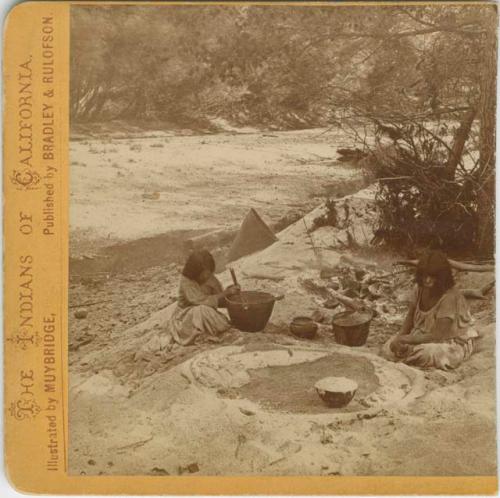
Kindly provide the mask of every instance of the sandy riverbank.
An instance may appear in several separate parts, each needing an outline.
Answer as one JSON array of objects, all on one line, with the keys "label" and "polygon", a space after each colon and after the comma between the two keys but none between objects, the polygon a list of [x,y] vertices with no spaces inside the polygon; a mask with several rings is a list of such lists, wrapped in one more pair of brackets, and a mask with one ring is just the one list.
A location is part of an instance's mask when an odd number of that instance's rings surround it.
[{"label": "sandy riverbank", "polygon": [[72,256],[91,251],[98,247],[179,230],[208,230],[237,228],[250,207],[257,209],[269,225],[275,223],[291,211],[307,212],[328,196],[352,190],[348,183],[357,182],[354,189],[361,187],[361,172],[353,167],[337,161],[336,148],[343,146],[343,136],[320,129],[291,132],[201,135],[197,136],[175,136],[164,133],[148,134],[147,138],[91,139],[72,141],[70,149],[71,165],[70,242]]},{"label": "sandy riverbank", "polygon": [[[294,387],[304,380],[294,378],[293,362],[301,358],[298,351],[314,347],[333,359],[343,351],[335,344],[328,322],[335,311],[324,307],[324,301],[311,284],[321,285],[317,258],[301,219],[278,234],[279,241],[265,250],[238,261],[234,265],[245,289],[259,289],[286,296],[277,302],[270,322],[262,333],[250,334],[232,330],[223,337],[221,344],[203,343],[170,351],[164,349],[162,331],[177,284],[178,266],[155,267],[71,283],[70,302],[107,301],[90,307],[86,319],[70,319],[70,436],[69,471],[76,474],[203,475],[492,475],[496,473],[494,297],[471,303],[481,336],[476,354],[455,372],[408,370],[406,379],[395,385],[391,366],[377,356],[380,347],[399,327],[406,304],[405,295],[411,287],[411,278],[403,273],[390,280],[395,291],[383,302],[376,302],[382,313],[373,321],[367,343],[354,354],[366,355],[367,362],[354,360],[352,373],[372,386],[361,392],[356,413],[343,417],[318,407],[301,413],[296,404],[281,406],[278,397],[270,401],[274,387],[254,381],[280,367],[279,378],[289,375]],[[353,264],[369,271],[388,272],[395,257],[385,250],[365,247],[350,251],[334,241],[342,234],[327,226],[314,233],[316,244],[322,248],[322,264],[331,269]],[[249,378],[253,382],[228,392],[207,381],[231,363],[225,360],[204,360],[204,354],[216,359],[226,346],[258,356],[263,347],[267,358]],[[291,336],[287,326],[294,315],[309,315],[319,310],[326,316],[315,341],[301,341]],[[456,277],[461,287],[479,287],[492,275],[462,273]],[[370,202],[370,195],[362,192],[349,201],[357,209]],[[369,215],[361,215],[360,235],[369,230]],[[137,353],[147,346],[153,353],[137,359]],[[321,206],[307,216],[308,225],[321,210]],[[219,276],[225,284],[231,281],[227,271]],[[398,403],[384,404],[383,400],[398,399]],[[308,373],[314,377],[314,364]]]}]

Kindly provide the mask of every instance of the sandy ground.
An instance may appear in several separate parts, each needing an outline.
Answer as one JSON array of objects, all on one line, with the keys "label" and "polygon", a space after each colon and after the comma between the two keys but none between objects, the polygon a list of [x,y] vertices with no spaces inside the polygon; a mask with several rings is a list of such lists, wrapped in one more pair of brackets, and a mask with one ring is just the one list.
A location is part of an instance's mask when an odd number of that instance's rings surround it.
[{"label": "sandy ground", "polygon": [[[168,264],[155,264],[164,240],[157,237],[124,243],[95,258],[74,263],[70,286],[70,312],[69,473],[87,475],[252,475],[496,475],[494,297],[471,303],[481,336],[476,354],[454,372],[426,371],[391,364],[380,358],[378,349],[399,328],[412,284],[408,273],[391,277],[392,292],[373,303],[379,313],[371,325],[367,345],[357,349],[336,345],[329,324],[333,313],[320,289],[346,267],[382,273],[390,271],[397,256],[382,249],[368,247],[373,214],[368,208],[372,194],[369,189],[347,199],[358,221],[350,228],[360,246],[348,248],[345,231],[327,227],[314,231],[312,242],[301,219],[278,233],[278,242],[260,252],[237,261],[234,265],[244,289],[260,289],[285,298],[276,302],[270,322],[263,332],[251,334],[231,329],[218,344],[203,341],[192,346],[171,348],[167,346],[163,327],[174,305],[183,245],[167,244],[176,254]],[[308,385],[325,375],[337,374],[341,368],[364,384],[353,401],[352,409],[341,412],[325,408]],[[288,326],[294,315],[312,315],[315,311],[324,316],[316,340],[299,340],[291,335]],[[460,287],[479,287],[491,278],[490,274],[458,274]],[[93,195],[110,204],[111,182],[102,182],[104,190],[91,192],[83,207]],[[141,227],[119,233],[126,239],[144,235]],[[153,227],[156,211],[147,208],[145,226]],[[305,217],[308,227],[324,208],[320,206]],[[224,284],[231,282],[227,270],[219,275]],[[106,271],[96,274],[96,258]],[[85,318],[76,318],[72,312],[85,310]],[[115,198],[115,202],[132,207],[133,203]],[[320,268],[332,272],[321,279]],[[123,195],[134,190],[125,184]],[[294,400],[287,398],[289,383]],[[338,365],[324,365],[331,360]]]},{"label": "sandy ground", "polygon": [[127,241],[177,230],[204,229],[224,229],[238,227],[250,207],[257,209],[269,224],[276,222],[288,212],[295,209],[313,208],[325,196],[342,188],[342,182],[360,176],[352,167],[336,162],[336,149],[345,145],[341,136],[324,130],[307,130],[295,132],[224,134],[196,136],[167,136],[163,133],[145,138],[97,140],[93,139],[72,141],[70,149],[71,165],[71,191],[70,218],[72,255],[77,255],[93,241],[102,245],[109,245],[110,241]]}]

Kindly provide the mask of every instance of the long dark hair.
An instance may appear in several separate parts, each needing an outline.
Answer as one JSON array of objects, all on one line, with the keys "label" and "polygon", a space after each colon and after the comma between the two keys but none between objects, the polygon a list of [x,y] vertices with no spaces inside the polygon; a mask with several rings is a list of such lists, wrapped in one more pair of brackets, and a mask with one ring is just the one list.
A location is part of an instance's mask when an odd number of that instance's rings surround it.
[{"label": "long dark hair", "polygon": [[455,282],[452,273],[451,266],[445,254],[440,251],[434,250],[426,253],[418,262],[416,270],[416,281],[419,287],[422,287],[425,276],[431,276],[436,278],[436,289],[440,294],[444,294],[448,290],[455,285]]},{"label": "long dark hair", "polygon": [[183,275],[191,280],[194,280],[200,283],[199,279],[201,275],[204,270],[208,270],[213,273],[215,270],[215,262],[213,257],[208,250],[201,250],[199,251],[193,251],[189,256],[186,262],[182,271],[182,275]]}]

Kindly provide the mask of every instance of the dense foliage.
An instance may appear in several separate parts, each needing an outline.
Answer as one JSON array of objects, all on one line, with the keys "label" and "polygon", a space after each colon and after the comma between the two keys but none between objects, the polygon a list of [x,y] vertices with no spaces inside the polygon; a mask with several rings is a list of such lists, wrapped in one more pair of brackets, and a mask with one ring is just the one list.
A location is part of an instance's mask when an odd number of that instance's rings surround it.
[{"label": "dense foliage", "polygon": [[154,119],[186,125],[221,117],[239,125],[249,124],[285,128],[310,126],[325,123],[328,94],[323,91],[334,70],[329,53],[319,49],[305,51],[304,42],[308,40],[307,30],[301,25],[321,25],[328,13],[322,10],[254,7],[208,6],[177,6],[133,7],[75,7],[72,16],[71,65],[71,106],[73,122],[119,119],[139,120]]},{"label": "dense foliage", "polygon": [[474,244],[485,255],[493,250],[495,84],[496,78],[496,6],[472,4],[466,5],[380,6],[255,6],[192,5],[72,7],[71,52],[71,115],[73,124],[118,120],[188,127],[209,127],[222,118],[234,126],[250,125],[264,128],[291,129],[318,126],[340,127],[351,137],[353,146],[363,149],[373,161],[367,161],[378,177],[405,177],[380,181],[379,200],[382,211],[379,230],[386,242],[435,245],[447,248]]}]

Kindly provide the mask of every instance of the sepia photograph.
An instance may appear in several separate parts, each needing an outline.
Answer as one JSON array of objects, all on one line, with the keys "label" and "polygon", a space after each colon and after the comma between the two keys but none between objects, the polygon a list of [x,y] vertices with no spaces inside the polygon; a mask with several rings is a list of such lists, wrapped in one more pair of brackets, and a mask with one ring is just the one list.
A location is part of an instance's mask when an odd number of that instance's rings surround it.
[{"label": "sepia photograph", "polygon": [[79,476],[497,476],[495,317],[495,150],[498,9],[494,3],[357,5],[353,4],[214,4],[70,5],[69,281],[68,314],[68,475]]}]

